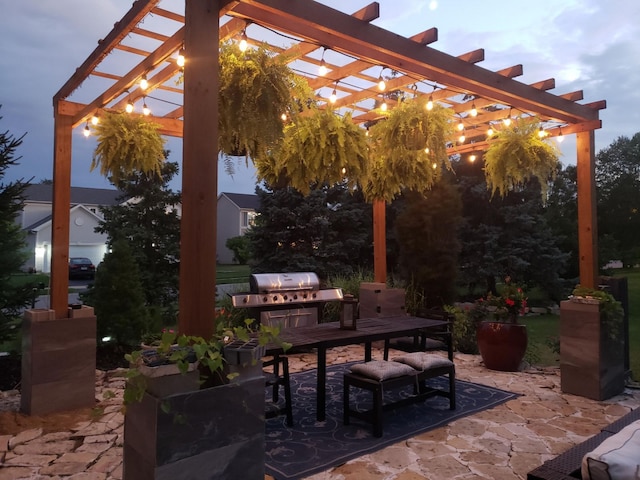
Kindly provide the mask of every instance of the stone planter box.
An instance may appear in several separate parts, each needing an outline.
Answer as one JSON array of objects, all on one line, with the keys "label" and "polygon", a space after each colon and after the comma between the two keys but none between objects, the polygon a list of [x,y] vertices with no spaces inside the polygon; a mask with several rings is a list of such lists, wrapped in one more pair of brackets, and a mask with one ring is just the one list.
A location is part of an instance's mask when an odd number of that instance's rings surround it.
[{"label": "stone planter box", "polygon": [[561,353],[560,358],[561,380],[561,388],[563,392],[598,400],[604,400],[620,393],[624,390],[624,342],[621,334],[614,340],[600,320],[600,305],[598,301],[585,300],[575,301],[568,300],[561,302],[560,321],[560,333]]}]

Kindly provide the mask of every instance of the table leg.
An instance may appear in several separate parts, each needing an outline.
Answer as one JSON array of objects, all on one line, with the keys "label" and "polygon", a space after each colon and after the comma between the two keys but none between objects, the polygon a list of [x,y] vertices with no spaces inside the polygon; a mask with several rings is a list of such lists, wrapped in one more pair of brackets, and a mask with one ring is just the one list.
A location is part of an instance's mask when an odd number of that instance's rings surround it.
[{"label": "table leg", "polygon": [[317,405],[317,421],[324,421],[326,417],[326,347],[318,347],[317,350]]},{"label": "table leg", "polygon": [[367,362],[371,361],[372,359],[372,346],[371,342],[366,342],[365,345],[365,356],[364,361]]}]

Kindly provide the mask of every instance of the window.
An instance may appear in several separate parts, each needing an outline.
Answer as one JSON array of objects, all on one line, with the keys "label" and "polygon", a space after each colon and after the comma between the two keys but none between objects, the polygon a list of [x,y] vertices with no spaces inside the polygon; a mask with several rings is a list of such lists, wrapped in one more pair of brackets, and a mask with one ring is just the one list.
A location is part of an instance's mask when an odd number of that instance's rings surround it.
[{"label": "window", "polygon": [[255,219],[256,213],[252,211],[242,211],[241,214],[241,227],[246,228],[253,225]]}]

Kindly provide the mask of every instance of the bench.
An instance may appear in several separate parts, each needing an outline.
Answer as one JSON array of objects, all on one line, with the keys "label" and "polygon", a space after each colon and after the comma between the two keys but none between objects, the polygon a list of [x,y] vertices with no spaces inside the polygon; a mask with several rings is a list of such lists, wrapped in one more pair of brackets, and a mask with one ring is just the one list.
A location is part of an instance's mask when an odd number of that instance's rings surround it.
[{"label": "bench", "polygon": [[640,407],[630,412],[616,421],[602,429],[600,433],[571,448],[562,454],[552,459],[547,461],[542,465],[531,471],[527,475],[527,480],[569,480],[582,479],[581,470],[582,460],[586,454],[593,451],[605,440],[620,432],[626,426],[635,421],[640,420]]},{"label": "bench", "polygon": [[[456,409],[455,392],[455,367],[452,361],[439,356],[422,352],[416,352],[399,357],[394,361],[378,360],[352,366],[351,373],[344,373],[343,407],[343,421],[345,425],[349,425],[351,417],[358,418],[372,424],[374,436],[381,437],[383,433],[382,421],[383,417],[383,412],[425,400],[436,395],[444,396],[449,399],[450,410]],[[350,396],[350,387],[356,387],[372,392],[373,400],[373,409],[365,411],[359,411],[351,407]],[[384,392],[401,388],[413,385],[414,389],[413,395],[390,403],[384,403]],[[425,380],[448,374],[449,384],[448,391],[428,387]]]}]

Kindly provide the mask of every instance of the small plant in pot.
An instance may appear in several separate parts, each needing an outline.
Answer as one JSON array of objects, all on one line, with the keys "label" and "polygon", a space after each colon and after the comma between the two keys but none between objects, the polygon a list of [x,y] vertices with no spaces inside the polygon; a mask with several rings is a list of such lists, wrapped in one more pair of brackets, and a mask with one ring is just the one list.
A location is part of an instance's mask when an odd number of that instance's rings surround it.
[{"label": "small plant in pot", "polygon": [[477,308],[484,309],[489,320],[485,320],[478,325],[476,334],[479,351],[486,367],[493,370],[506,371],[517,371],[519,368],[526,351],[528,342],[526,326],[518,323],[518,317],[526,312],[527,306],[527,298],[522,288],[507,278],[499,295],[488,295],[486,299],[482,299],[477,302]]}]

